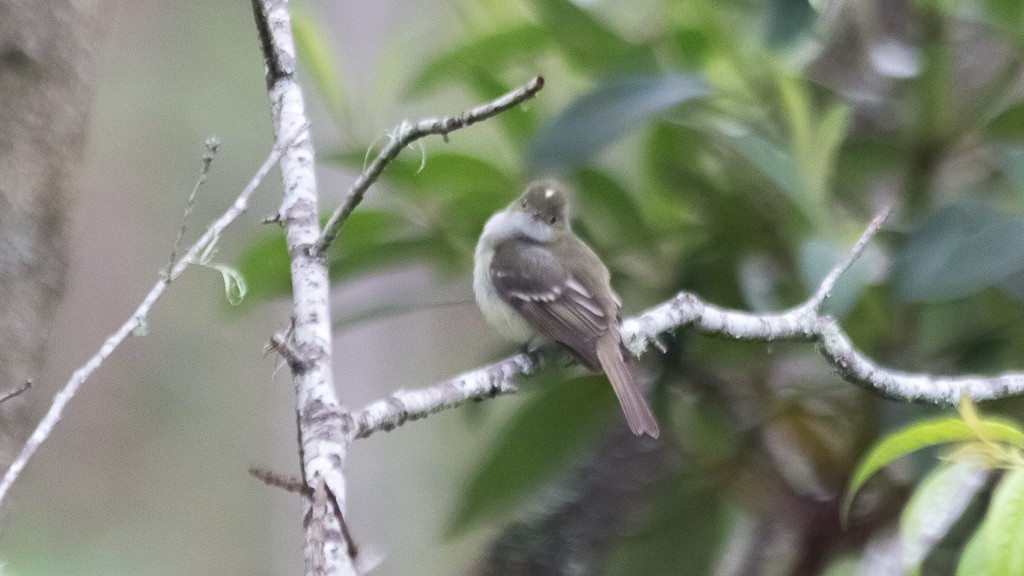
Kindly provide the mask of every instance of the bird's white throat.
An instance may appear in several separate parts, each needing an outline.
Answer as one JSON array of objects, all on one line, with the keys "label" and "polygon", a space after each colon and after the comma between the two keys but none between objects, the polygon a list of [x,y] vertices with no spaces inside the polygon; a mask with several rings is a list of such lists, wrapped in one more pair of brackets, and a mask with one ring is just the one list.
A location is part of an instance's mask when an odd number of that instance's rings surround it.
[{"label": "bird's white throat", "polygon": [[493,215],[486,224],[476,247],[474,258],[474,294],[479,307],[488,323],[506,338],[519,343],[526,343],[538,336],[537,331],[516,311],[499,297],[493,285],[490,269],[496,247],[502,243],[514,238],[529,238],[539,242],[549,241],[553,234],[551,227],[524,212],[516,211],[502,211]]}]

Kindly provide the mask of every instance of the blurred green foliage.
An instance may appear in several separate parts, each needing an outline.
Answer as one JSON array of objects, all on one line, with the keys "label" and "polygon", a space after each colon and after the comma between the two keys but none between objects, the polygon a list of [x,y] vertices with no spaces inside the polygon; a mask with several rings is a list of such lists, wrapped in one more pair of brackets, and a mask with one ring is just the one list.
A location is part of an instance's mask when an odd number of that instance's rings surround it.
[{"label": "blurred green foliage", "polygon": [[[610,418],[618,406],[609,386],[597,376],[585,376],[557,385],[553,382],[534,395],[523,409],[506,425],[506,429],[481,465],[480,471],[467,486],[458,508],[454,511],[448,531],[449,536],[457,535],[498,514],[505,513],[521,499],[557,477],[557,473],[571,455],[580,451],[599,423]],[[566,406],[573,406],[571,411],[566,411]]]},{"label": "blurred green foliage", "polygon": [[[889,366],[921,372],[996,372],[1024,367],[1024,101],[1018,87],[1024,66],[1024,4],[1020,0],[817,2],[803,0],[649,1],[634,3],[524,0],[460,4],[466,34],[429,58],[408,85],[408,98],[444,98],[452,111],[494,98],[541,72],[548,86],[540,97],[487,123],[486,140],[504,151],[497,158],[465,131],[452,136],[452,144],[427,143],[424,158],[409,150],[385,170],[374,207],[357,209],[331,253],[332,279],[338,282],[412,262],[428,263],[444,275],[468,275],[474,243],[487,216],[507,203],[529,177],[555,174],[576,186],[575,228],[606,260],[630,313],[688,289],[719,305],[762,311],[792,306],[806,298],[881,206],[895,205],[896,213],[857,266],[840,281],[827,310],[838,317],[864,353]],[[866,549],[885,542],[927,461],[899,461],[897,473],[853,480],[864,496],[844,529],[839,520],[842,497],[870,443],[892,428],[914,425],[922,410],[883,401],[836,378],[808,346],[739,344],[678,334],[665,355],[649,354],[664,436],[675,452],[675,465],[650,496],[653,510],[640,516],[633,536],[616,539],[606,573],[833,574],[872,573]],[[506,513],[599,434],[593,430],[600,402],[577,386],[552,384],[504,428],[472,480],[448,530],[458,533]],[[274,235],[249,249],[240,267],[257,299],[290,290],[282,236]],[[308,72],[332,109],[346,101],[312,22],[296,28]],[[1019,549],[1021,507],[1006,505],[1004,517],[957,515],[944,526],[997,538],[1002,550]],[[946,466],[928,476],[926,506],[941,508],[971,474]],[[940,548],[935,534],[905,568],[942,565],[931,573],[954,573],[962,549]],[[963,553],[971,574],[1022,574],[1018,560],[988,561],[976,536]],[[1021,472],[1013,470],[1002,481],[975,488],[1001,502],[1020,498]],[[365,147],[322,152],[320,161],[358,171],[366,161]],[[991,410],[1020,418],[1019,401],[992,404]],[[911,443],[868,466],[872,472],[918,445]]]},{"label": "blurred green foliage", "polygon": [[[908,574],[931,574],[935,571],[948,572],[950,567],[957,564],[957,574],[1019,574],[1024,572],[1024,556],[1020,552],[1024,514],[1024,432],[1017,423],[980,418],[971,402],[965,399],[960,404],[961,418],[944,418],[917,422],[887,436],[866,455],[854,474],[843,507],[843,519],[847,518],[853,498],[868,478],[901,456],[928,447],[952,444],[956,447],[942,464],[923,478],[902,515],[900,530],[902,568]],[[984,509],[984,520],[968,540],[961,539],[952,547],[962,549],[962,553],[943,558],[943,564],[934,563],[935,556],[947,556],[956,524],[968,518],[976,524],[982,517],[977,508]],[[987,505],[979,496],[994,483],[989,481],[990,472],[1003,472]]]}]

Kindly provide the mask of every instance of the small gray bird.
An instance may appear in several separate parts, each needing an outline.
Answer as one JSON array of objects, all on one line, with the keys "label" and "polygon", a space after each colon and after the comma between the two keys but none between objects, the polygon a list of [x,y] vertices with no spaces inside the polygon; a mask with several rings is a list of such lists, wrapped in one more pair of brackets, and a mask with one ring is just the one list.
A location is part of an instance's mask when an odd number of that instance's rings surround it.
[{"label": "small gray bird", "polygon": [[628,352],[621,343],[619,310],[620,304],[610,286],[610,274],[596,253],[571,230],[566,214],[566,197],[558,182],[539,181],[530,184],[519,198],[489,219],[477,244],[474,261],[474,291],[478,305],[488,322],[507,338],[526,343],[537,337],[563,345],[588,369],[606,373],[618,398],[628,424],[634,434],[658,438],[659,428],[625,356]]}]

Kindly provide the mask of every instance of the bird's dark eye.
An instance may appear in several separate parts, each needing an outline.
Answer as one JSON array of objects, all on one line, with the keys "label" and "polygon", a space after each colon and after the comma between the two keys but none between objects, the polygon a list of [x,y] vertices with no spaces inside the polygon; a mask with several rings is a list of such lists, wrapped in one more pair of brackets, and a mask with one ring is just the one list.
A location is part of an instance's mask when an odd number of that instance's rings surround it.
[{"label": "bird's dark eye", "polygon": [[525,200],[524,199],[521,203],[521,207],[524,209],[528,208],[527,207],[527,201]]},{"label": "bird's dark eye", "polygon": [[552,224],[556,223],[557,219],[557,217],[553,216],[550,219],[549,223]]}]

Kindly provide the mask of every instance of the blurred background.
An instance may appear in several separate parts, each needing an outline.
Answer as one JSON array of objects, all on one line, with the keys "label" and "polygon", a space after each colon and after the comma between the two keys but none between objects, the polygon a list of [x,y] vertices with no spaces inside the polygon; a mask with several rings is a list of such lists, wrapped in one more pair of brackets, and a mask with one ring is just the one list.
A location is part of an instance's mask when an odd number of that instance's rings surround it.
[{"label": "blurred background", "polygon": [[[353,216],[332,253],[336,381],[342,402],[355,409],[396,389],[426,386],[513,352],[484,323],[471,298],[472,249],[484,221],[534,176],[557,175],[575,187],[575,228],[602,254],[631,315],[687,289],[718,305],[761,312],[780,310],[804,300],[882,206],[894,205],[895,215],[826,304],[865,354],[896,369],[957,374],[1021,369],[1024,346],[1024,104],[1024,4],[1015,0],[885,2],[769,0],[608,2],[555,0],[419,2],[303,1],[292,5],[318,160],[323,208],[335,207],[355,174],[401,121],[458,112],[544,74],[548,85],[538,98],[500,117],[402,153]],[[949,410],[891,402],[841,381],[807,343],[732,343],[685,333],[666,339],[668,353],[644,357],[663,434],[658,444],[628,437],[606,382],[568,366],[530,378],[518,395],[466,406],[355,443],[348,463],[350,527],[363,552],[384,558],[375,574],[903,574],[907,560],[898,538],[901,511],[921,479],[937,466],[935,451],[901,460],[867,485],[844,529],[838,510],[856,464],[873,442],[894,429]],[[282,574],[302,570],[298,498],[264,486],[246,473],[252,464],[290,475],[298,472],[290,375],[263,346],[289,319],[287,267],[280,230],[261,223],[282,197],[277,174],[265,181],[249,211],[222,238],[214,261],[239,267],[251,289],[241,306],[227,305],[219,273],[195,266],[174,284],[149,318],[147,335],[129,340],[89,381],[15,488],[0,550],[9,574]],[[84,165],[72,212],[70,270],[43,371],[29,395],[39,414],[59,386],[131,314],[166,263],[209,135],[223,143],[189,222],[189,242],[233,200],[269,151],[271,130],[262,64],[248,1],[134,2],[118,6],[101,52]],[[940,536],[913,562],[927,574],[950,574],[986,509],[965,504],[958,528]],[[984,405],[982,410],[1020,419],[1019,400]],[[984,501],[994,486],[981,481],[970,494]]]}]

